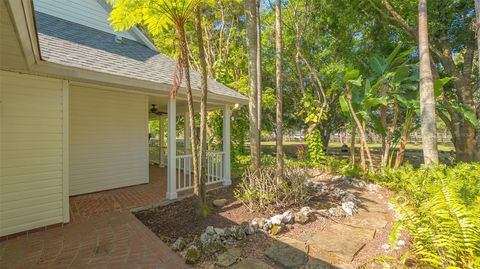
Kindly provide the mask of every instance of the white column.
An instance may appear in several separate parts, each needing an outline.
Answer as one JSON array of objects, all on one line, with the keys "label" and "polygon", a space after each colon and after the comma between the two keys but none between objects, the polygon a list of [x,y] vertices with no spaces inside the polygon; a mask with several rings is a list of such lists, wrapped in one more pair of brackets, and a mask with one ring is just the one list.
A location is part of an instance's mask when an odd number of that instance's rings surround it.
[{"label": "white column", "polygon": [[165,162],[164,157],[165,157],[164,150],[165,141],[164,140],[165,135],[164,128],[164,118],[163,116],[159,116],[159,165],[160,167],[164,167],[165,166]]},{"label": "white column", "polygon": [[170,97],[170,99],[167,107],[168,115],[168,135],[167,139],[168,143],[167,168],[167,191],[166,195],[167,199],[177,199],[176,182],[176,99]]},{"label": "white column", "polygon": [[190,138],[191,134],[190,129],[190,120],[188,112],[185,112],[184,115],[184,150],[185,150],[184,154],[186,155],[191,153],[191,149]]},{"label": "white column", "polygon": [[230,151],[230,145],[231,141],[230,136],[230,108],[227,104],[224,108],[223,121],[223,145],[224,159],[223,157],[224,166],[223,164],[224,170],[224,180],[223,185],[227,186],[232,184],[231,183],[231,172]]}]

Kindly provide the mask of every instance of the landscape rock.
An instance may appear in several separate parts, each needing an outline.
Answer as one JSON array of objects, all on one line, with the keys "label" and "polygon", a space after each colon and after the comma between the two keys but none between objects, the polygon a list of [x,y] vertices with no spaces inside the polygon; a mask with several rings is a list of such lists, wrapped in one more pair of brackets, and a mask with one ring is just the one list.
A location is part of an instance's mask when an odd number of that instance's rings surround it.
[{"label": "landscape rock", "polygon": [[345,215],[345,214],[344,210],[340,207],[333,207],[328,209],[329,214],[334,217],[344,217]]},{"label": "landscape rock", "polygon": [[211,235],[216,234],[215,230],[213,226],[208,226],[205,231],[208,235]]},{"label": "landscape rock", "polygon": [[298,212],[294,214],[294,219],[296,223],[303,224],[307,223],[309,219],[307,215],[306,215],[301,212]]},{"label": "landscape rock", "polygon": [[273,267],[269,265],[262,261],[255,258],[249,258],[251,257],[247,258],[230,267],[230,269],[274,269]]},{"label": "landscape rock", "polygon": [[277,235],[283,231],[284,230],[284,226],[282,225],[273,225],[271,229],[271,234],[273,235]]},{"label": "landscape rock", "polygon": [[370,192],[374,192],[378,191],[381,187],[381,186],[377,184],[369,183],[367,186],[368,191]]},{"label": "landscape rock", "polygon": [[197,262],[200,259],[201,255],[200,249],[196,246],[195,245],[191,245],[185,249],[181,254],[187,264],[193,264]]},{"label": "landscape rock", "polygon": [[216,207],[219,207],[220,208],[226,205],[227,201],[226,199],[217,199],[213,201],[213,205]]},{"label": "landscape rock", "polygon": [[270,222],[271,220],[272,225],[279,225],[281,224],[283,219],[283,215],[276,215],[272,217],[271,216]]},{"label": "landscape rock", "polygon": [[266,250],[265,255],[272,260],[285,268],[298,268],[305,264],[307,260],[306,248],[304,242],[289,238],[280,238],[272,243],[272,245]]},{"label": "landscape rock", "polygon": [[180,251],[184,250],[187,245],[187,243],[185,239],[181,237],[180,237],[173,243],[172,247],[171,245],[172,250],[176,251]]},{"label": "landscape rock", "polygon": [[350,201],[346,202],[343,202],[341,206],[344,211],[345,212],[347,216],[352,216],[356,211],[356,206],[354,202]]},{"label": "landscape rock", "polygon": [[303,206],[300,210],[300,212],[308,217],[313,213],[313,212],[310,207],[306,206],[304,208]]},{"label": "landscape rock", "polygon": [[254,233],[255,233],[255,228],[250,225],[247,225],[243,227],[243,229],[246,235],[250,235]]},{"label": "landscape rock", "polygon": [[233,248],[229,249],[225,252],[221,254],[217,257],[216,265],[223,267],[227,267],[232,265],[233,264],[238,261],[241,255],[241,249],[239,248]]},{"label": "landscape rock", "polygon": [[214,254],[221,252],[225,250],[225,246],[221,243],[217,241],[210,241],[205,244],[204,244],[202,249],[203,253],[207,256],[211,256]]},{"label": "landscape rock", "polygon": [[292,211],[288,210],[286,211],[282,214],[282,223],[287,224],[292,223],[294,220],[294,215]]},{"label": "landscape rock", "polygon": [[230,228],[232,235],[235,239],[239,240],[243,240],[244,239],[246,235],[244,229],[239,225],[235,225]]},{"label": "landscape rock", "polygon": [[221,237],[225,236],[225,230],[221,228],[214,228],[215,233]]},{"label": "landscape rock", "polygon": [[262,229],[265,224],[265,221],[267,221],[263,218],[254,218],[251,223],[252,226],[258,229]]},{"label": "landscape rock", "polygon": [[265,231],[269,231],[272,227],[272,223],[271,220],[266,220],[264,224],[262,229]]}]

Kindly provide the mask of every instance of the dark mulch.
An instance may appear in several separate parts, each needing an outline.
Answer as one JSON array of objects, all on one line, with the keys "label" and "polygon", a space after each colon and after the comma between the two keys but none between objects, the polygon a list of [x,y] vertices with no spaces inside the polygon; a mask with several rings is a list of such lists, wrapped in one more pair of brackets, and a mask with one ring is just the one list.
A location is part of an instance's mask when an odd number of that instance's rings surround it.
[{"label": "dark mulch", "polygon": [[[174,242],[177,238],[181,236],[186,239],[192,239],[205,231],[206,227],[210,226],[219,227],[229,227],[236,224],[240,224],[245,221],[249,222],[256,217],[268,217],[257,212],[249,212],[239,201],[234,198],[232,194],[235,184],[231,186],[214,190],[207,193],[207,198],[210,209],[210,214],[205,218],[196,216],[193,205],[193,196],[169,205],[141,211],[135,213],[136,217],[165,242],[169,244]],[[218,208],[212,205],[213,200],[223,198],[227,199],[227,204],[222,208]]]}]

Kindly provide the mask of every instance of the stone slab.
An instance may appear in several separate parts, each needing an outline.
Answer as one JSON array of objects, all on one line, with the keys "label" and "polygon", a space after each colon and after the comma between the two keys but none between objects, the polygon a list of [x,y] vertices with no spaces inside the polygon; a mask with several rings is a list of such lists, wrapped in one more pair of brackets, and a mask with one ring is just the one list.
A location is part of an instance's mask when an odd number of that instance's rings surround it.
[{"label": "stone slab", "polygon": [[374,237],[375,230],[371,229],[350,226],[343,224],[335,224],[320,232],[315,234],[307,243],[316,250],[326,252],[334,255],[341,260],[349,263],[352,261],[356,253],[370,240]]},{"label": "stone slab", "polygon": [[268,249],[266,250],[265,255],[276,263],[286,268],[297,268],[305,264],[307,260],[306,246],[304,242],[286,237],[282,237],[276,239]]},{"label": "stone slab", "polygon": [[361,211],[361,212],[353,217],[347,220],[346,224],[351,225],[356,227],[367,228],[377,229],[384,228],[387,224],[388,222],[387,217],[384,213],[372,211],[371,212]]},{"label": "stone slab", "polygon": [[252,268],[259,269],[274,269],[273,267],[260,260],[253,258],[251,258],[249,257],[234,265],[229,268],[232,269],[254,269]]}]

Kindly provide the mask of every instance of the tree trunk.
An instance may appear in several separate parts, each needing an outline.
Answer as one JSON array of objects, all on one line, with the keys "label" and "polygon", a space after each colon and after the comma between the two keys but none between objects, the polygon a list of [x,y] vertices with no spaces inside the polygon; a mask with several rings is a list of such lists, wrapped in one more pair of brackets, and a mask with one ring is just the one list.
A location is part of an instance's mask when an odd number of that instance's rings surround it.
[{"label": "tree trunk", "polygon": [[261,132],[262,126],[261,122],[262,114],[262,77],[262,65],[261,50],[262,46],[261,41],[261,31],[260,8],[260,0],[256,0],[256,36],[257,34],[256,43],[256,66],[257,78],[256,76],[257,82],[257,102],[258,116],[257,114],[258,122],[258,127],[261,137]]},{"label": "tree trunk", "polygon": [[260,144],[258,122],[258,106],[257,69],[257,32],[256,0],[245,0],[246,29],[247,33],[248,70],[249,82],[249,107],[250,143],[251,165],[252,170],[257,170],[260,166]]},{"label": "tree trunk", "polygon": [[385,167],[389,164],[389,155],[393,140],[395,132],[397,128],[397,124],[400,113],[400,108],[399,106],[396,102],[394,105],[394,112],[391,126],[389,128],[386,124],[386,129],[385,129],[387,132],[385,140],[384,138],[385,145],[383,149],[382,158],[382,166]]},{"label": "tree trunk", "polygon": [[400,145],[395,159],[394,168],[396,169],[400,167],[402,163],[404,158],[406,145],[408,141],[408,138],[410,134],[411,125],[412,125],[414,118],[414,113],[410,111],[407,111],[406,117],[402,128],[400,139]]},{"label": "tree trunk", "polygon": [[[478,60],[478,72],[479,70],[477,85],[477,89],[480,89],[480,0],[475,0],[476,25],[477,48],[478,56],[477,54]],[[476,162],[480,162],[480,127],[477,127],[476,138],[476,146],[475,153],[476,153],[474,157]],[[477,103],[476,113],[477,119],[480,119],[480,104]]]},{"label": "tree trunk", "polygon": [[283,132],[282,128],[283,122],[283,97],[282,74],[282,38],[281,15],[281,0],[276,0],[275,13],[275,47],[276,69],[276,147],[277,169],[276,173],[277,179],[277,183],[281,184],[284,173],[283,146]]},{"label": "tree trunk", "polygon": [[356,130],[355,123],[352,116],[351,129],[351,138],[350,149],[350,153],[351,159],[353,164],[355,164],[355,144]]},{"label": "tree trunk", "polygon": [[200,176],[198,193],[194,193],[197,197],[197,213],[202,216],[206,216],[208,213],[208,206],[206,198],[206,183],[207,179],[206,172],[206,162],[207,140],[206,141],[207,133],[207,104],[208,82],[207,66],[205,56],[205,51],[203,41],[202,18],[202,12],[201,7],[199,4],[196,9],[195,27],[196,29],[197,40],[199,51],[199,55],[201,82],[201,92],[200,115]]},{"label": "tree trunk", "polygon": [[198,197],[200,193],[199,171],[198,168],[198,160],[197,147],[196,132],[194,114],[193,98],[192,93],[190,73],[188,48],[187,47],[187,41],[185,31],[184,24],[181,23],[176,26],[179,39],[180,50],[180,62],[183,69],[183,74],[185,78],[186,85],[188,112],[191,137],[191,148],[193,171],[194,192]]},{"label": "tree trunk", "polygon": [[365,132],[365,126],[361,123],[356,114],[354,110],[350,99],[348,97],[347,99],[347,103],[352,117],[357,125],[358,130],[359,128],[361,143],[362,148],[361,151],[361,156],[363,160],[362,162],[362,166],[365,166],[361,168],[364,170],[365,173],[366,167],[366,166],[364,163],[365,161],[363,150],[364,149],[367,155],[368,160],[369,164],[369,168],[371,172],[374,172],[374,168],[371,156],[366,137]]},{"label": "tree trunk", "polygon": [[433,84],[433,80],[430,63],[428,32],[427,0],[419,0],[418,9],[418,21],[419,25],[418,29],[419,49],[419,54],[420,60],[419,64],[420,76],[420,98],[421,128],[424,160],[425,166],[430,167],[435,163],[438,163],[437,139],[435,110],[435,104]]}]

